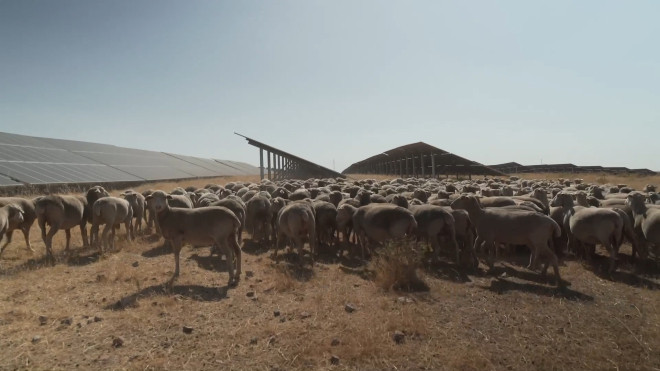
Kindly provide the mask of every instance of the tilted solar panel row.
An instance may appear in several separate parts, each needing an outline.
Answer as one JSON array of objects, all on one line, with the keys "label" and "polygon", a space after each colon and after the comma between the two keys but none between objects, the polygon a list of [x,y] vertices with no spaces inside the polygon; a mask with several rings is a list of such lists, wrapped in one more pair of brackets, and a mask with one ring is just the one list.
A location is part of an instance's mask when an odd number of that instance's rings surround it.
[{"label": "tilted solar panel row", "polygon": [[209,159],[121,147],[110,145],[49,138],[40,138],[0,132],[0,185],[68,183],[111,182],[176,179],[234,175],[250,175],[259,174],[259,168],[247,164],[231,165],[230,161]]}]

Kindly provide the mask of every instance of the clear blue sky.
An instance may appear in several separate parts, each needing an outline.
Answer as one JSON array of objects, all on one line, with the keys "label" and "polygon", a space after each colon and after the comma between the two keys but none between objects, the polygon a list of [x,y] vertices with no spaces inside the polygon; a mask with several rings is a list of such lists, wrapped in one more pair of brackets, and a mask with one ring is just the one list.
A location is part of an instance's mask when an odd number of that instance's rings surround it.
[{"label": "clear blue sky", "polygon": [[0,0],[0,130],[14,133],[106,143],[123,146],[257,163],[257,150],[232,133],[236,131],[321,164],[341,170],[356,161],[400,145],[422,141],[473,160],[488,164],[516,161],[524,164],[573,162],[578,165],[622,166],[660,170],[660,1],[342,1],[59,1]]}]

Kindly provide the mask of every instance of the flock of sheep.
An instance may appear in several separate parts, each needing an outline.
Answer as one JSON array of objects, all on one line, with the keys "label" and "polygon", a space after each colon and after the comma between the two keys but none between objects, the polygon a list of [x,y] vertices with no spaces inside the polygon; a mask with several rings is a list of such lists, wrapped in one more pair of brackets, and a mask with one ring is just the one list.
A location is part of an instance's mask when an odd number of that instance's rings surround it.
[{"label": "flock of sheep", "polygon": [[[13,197],[0,198],[0,242],[6,233],[7,238],[0,251],[0,257],[11,240],[13,231],[19,229],[23,232],[28,250],[32,251],[29,236],[31,226],[37,219],[49,259],[54,262],[52,247],[53,236],[61,229],[66,232],[66,251],[70,250],[70,228],[80,227],[84,248],[90,245],[105,249],[114,248],[115,229],[124,224],[128,240],[142,232],[143,218],[148,232],[154,228],[171,245],[175,258],[175,272],[167,284],[170,288],[179,274],[179,254],[183,245],[212,246],[211,252],[226,257],[230,286],[236,285],[240,279],[242,234],[244,227],[256,243],[273,247],[275,261],[279,249],[287,245],[297,250],[299,264],[303,263],[305,242],[309,245],[312,262],[322,244],[336,247],[340,257],[347,250],[357,246],[364,261],[373,248],[388,241],[407,237],[427,241],[432,249],[431,259],[438,259],[441,250],[446,250],[457,263],[475,269],[479,264],[478,253],[485,249],[487,264],[492,268],[499,247],[527,246],[531,251],[528,269],[537,269],[541,263],[543,276],[551,264],[557,285],[562,285],[557,258],[567,252],[589,259],[598,244],[606,248],[610,257],[609,272],[615,271],[618,251],[625,239],[633,246],[633,255],[641,259],[660,255],[660,202],[654,186],[648,185],[640,192],[623,185],[586,184],[579,180],[527,180],[511,177],[465,181],[413,178],[382,181],[368,180],[323,179],[268,181],[257,183],[232,182],[225,185],[210,184],[203,188],[177,188],[170,192],[149,190],[142,193],[127,191],[114,198],[101,186],[93,186],[83,195],[51,195],[28,199]],[[91,223],[90,239],[87,234],[87,223]],[[105,225],[100,241],[99,232],[101,224]]]}]

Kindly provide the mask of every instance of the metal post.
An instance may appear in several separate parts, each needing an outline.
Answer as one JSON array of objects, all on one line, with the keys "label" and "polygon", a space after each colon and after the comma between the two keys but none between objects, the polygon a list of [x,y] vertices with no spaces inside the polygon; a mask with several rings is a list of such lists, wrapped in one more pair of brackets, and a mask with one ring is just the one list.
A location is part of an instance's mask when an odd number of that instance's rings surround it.
[{"label": "metal post", "polygon": [[267,151],[267,162],[268,170],[267,168],[268,179],[271,180],[271,152],[269,151]]},{"label": "metal post", "polygon": [[431,154],[432,170],[432,177],[435,178],[436,176],[435,158],[435,154],[433,153]]},{"label": "metal post", "polygon": [[401,178],[403,178],[403,159],[399,159],[399,166],[400,170],[399,173]]},{"label": "metal post", "polygon": [[421,168],[421,177],[425,177],[424,161],[423,154],[420,154]]},{"label": "metal post", "polygon": [[260,157],[260,179],[262,180],[264,179],[264,175],[263,158],[263,149],[261,148],[259,149]]}]

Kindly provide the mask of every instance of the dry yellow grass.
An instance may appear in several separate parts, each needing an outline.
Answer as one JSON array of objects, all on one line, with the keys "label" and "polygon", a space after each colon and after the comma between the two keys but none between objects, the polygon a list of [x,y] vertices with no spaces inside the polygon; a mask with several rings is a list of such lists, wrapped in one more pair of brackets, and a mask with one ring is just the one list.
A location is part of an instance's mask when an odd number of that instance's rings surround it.
[{"label": "dry yellow grass", "polygon": [[[35,223],[31,239],[37,253],[27,254],[21,236],[16,236],[0,261],[0,369],[146,369],[197,370],[204,369],[287,370],[320,369],[567,370],[586,369],[655,370],[660,366],[660,271],[657,264],[649,263],[636,275],[627,259],[631,248],[625,246],[620,269],[610,280],[602,272],[606,258],[597,259],[594,267],[566,260],[560,267],[563,278],[572,284],[566,291],[560,291],[540,279],[537,273],[521,268],[526,256],[513,256],[498,263],[496,275],[469,274],[448,261],[418,270],[429,291],[420,292],[385,291],[351,259],[336,259],[323,248],[314,268],[298,268],[285,260],[275,265],[268,251],[247,242],[244,251],[243,272],[251,271],[235,289],[226,290],[227,272],[217,257],[208,258],[209,249],[186,247],[182,253],[181,276],[171,293],[165,293],[161,286],[174,270],[172,255],[163,246],[163,241],[150,236],[142,236],[135,242],[119,241],[120,248],[101,257],[93,250],[82,250],[79,231],[73,230],[72,257],[63,258],[64,234],[57,234],[53,247],[60,257],[55,266],[43,265],[44,247]],[[405,340],[399,345],[391,339],[395,331],[405,332]],[[148,184],[148,188],[170,189],[183,184]],[[348,302],[357,309],[351,314],[344,309]],[[340,358],[338,366],[330,363],[332,354]],[[230,180],[202,180],[200,185]],[[192,334],[183,333],[183,326],[193,327]]]}]

